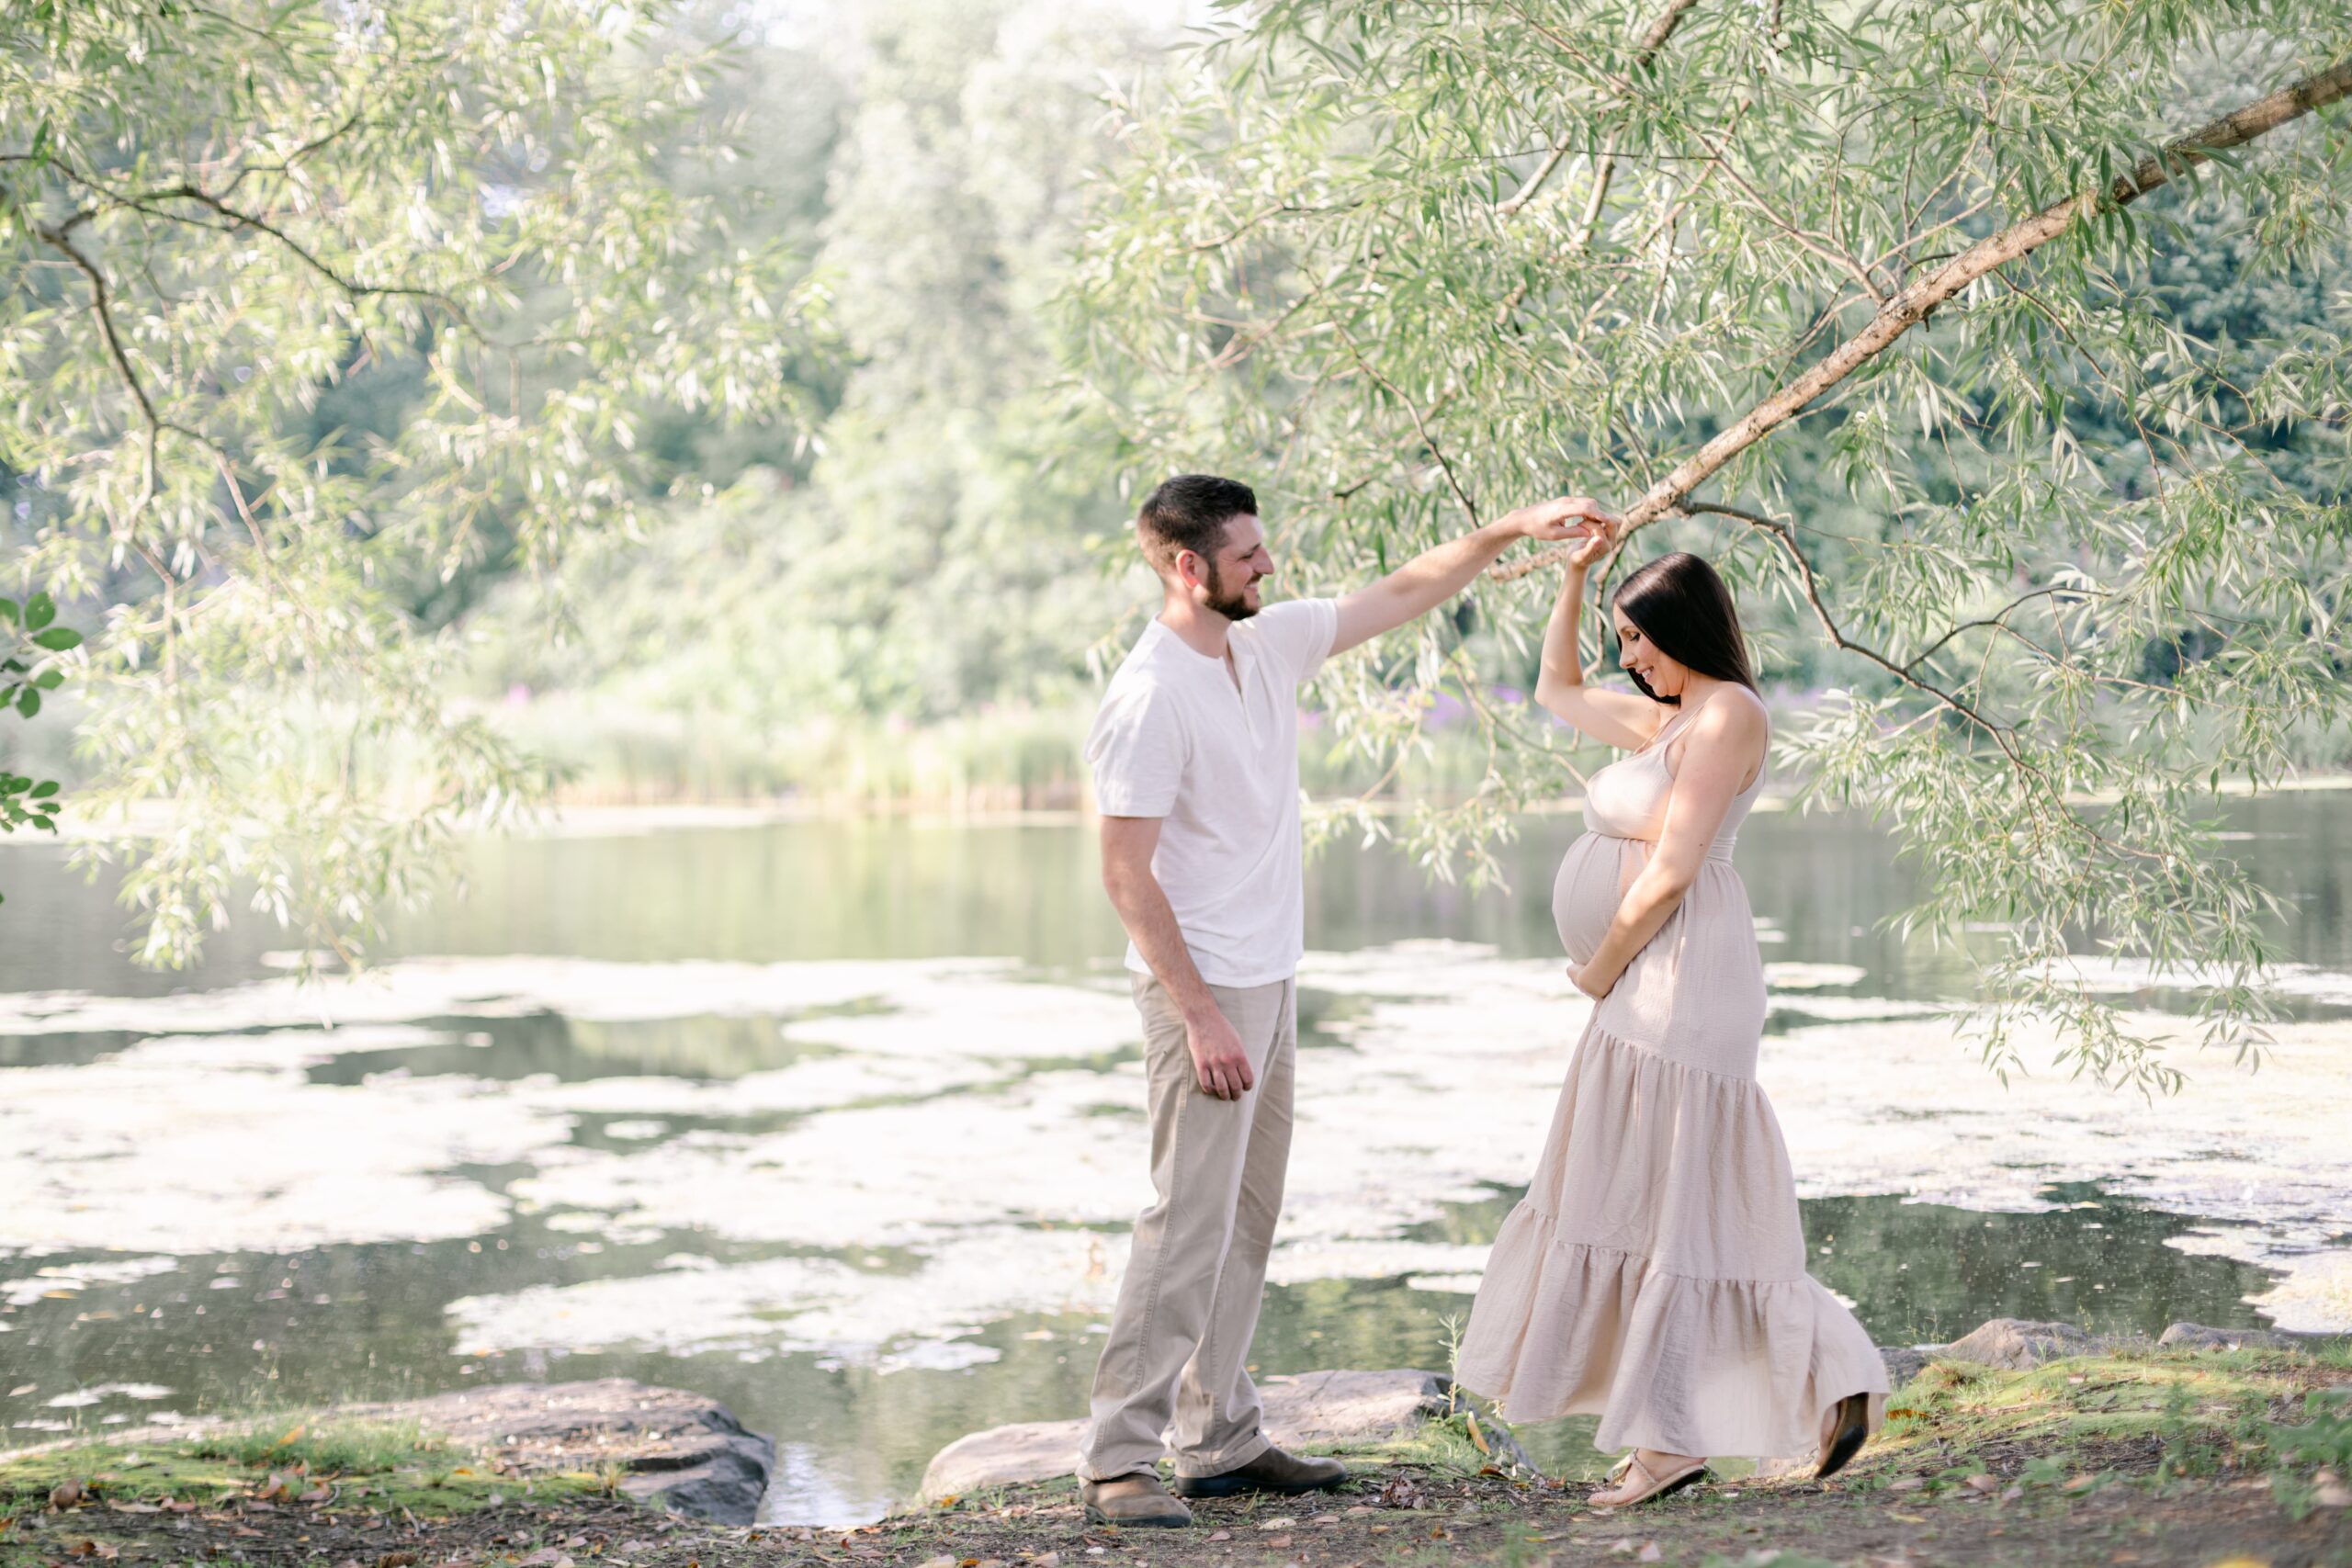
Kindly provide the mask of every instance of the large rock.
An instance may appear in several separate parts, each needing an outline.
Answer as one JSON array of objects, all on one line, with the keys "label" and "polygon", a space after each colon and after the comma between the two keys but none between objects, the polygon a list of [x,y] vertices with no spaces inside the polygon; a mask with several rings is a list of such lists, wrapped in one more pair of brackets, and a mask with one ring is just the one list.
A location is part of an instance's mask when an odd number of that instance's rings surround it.
[{"label": "large rock", "polygon": [[2237,1349],[2243,1348],[2278,1349],[2307,1349],[2338,1337],[2323,1335],[2304,1335],[2287,1331],[2254,1328],[2217,1328],[2183,1322],[2171,1324],[2156,1341],[2160,1346],[2200,1349]]},{"label": "large rock", "polygon": [[2050,1360],[2102,1352],[2120,1342],[2112,1337],[2095,1336],[2075,1325],[1998,1318],[1987,1321],[1968,1335],[1936,1352],[1936,1359],[1962,1360],[2010,1371],[2029,1370]]},{"label": "large rock", "polygon": [[1929,1357],[1929,1348],[1880,1346],[1876,1348],[1888,1374],[1891,1389],[1900,1389],[1925,1368]]},{"label": "large rock", "polygon": [[563,1384],[492,1384],[402,1402],[338,1407],[334,1416],[412,1422],[465,1445],[489,1450],[526,1474],[619,1468],[623,1493],[664,1510],[729,1524],[752,1523],[774,1464],[772,1439],[746,1429],[724,1405],[704,1396],[620,1378]]},{"label": "large rock", "polygon": [[[1379,1440],[1408,1434],[1430,1416],[1451,1408],[1451,1380],[1419,1370],[1333,1371],[1265,1379],[1259,1386],[1264,1404],[1264,1431],[1279,1445]],[[968,1435],[942,1450],[930,1462],[921,1486],[925,1502],[984,1488],[1042,1480],[1072,1473],[1084,1420],[1012,1424]],[[1490,1440],[1503,1434],[1487,1428]]]}]

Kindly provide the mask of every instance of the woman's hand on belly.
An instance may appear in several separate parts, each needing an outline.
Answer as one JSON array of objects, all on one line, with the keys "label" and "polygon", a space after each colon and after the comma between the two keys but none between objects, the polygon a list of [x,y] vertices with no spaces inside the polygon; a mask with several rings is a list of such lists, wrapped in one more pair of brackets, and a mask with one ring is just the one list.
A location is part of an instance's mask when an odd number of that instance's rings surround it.
[{"label": "woman's hand on belly", "polygon": [[1581,991],[1597,1001],[1604,998],[1613,987],[1614,977],[1611,977],[1607,983],[1596,986],[1589,980],[1588,966],[1570,962],[1566,967],[1572,983]]}]

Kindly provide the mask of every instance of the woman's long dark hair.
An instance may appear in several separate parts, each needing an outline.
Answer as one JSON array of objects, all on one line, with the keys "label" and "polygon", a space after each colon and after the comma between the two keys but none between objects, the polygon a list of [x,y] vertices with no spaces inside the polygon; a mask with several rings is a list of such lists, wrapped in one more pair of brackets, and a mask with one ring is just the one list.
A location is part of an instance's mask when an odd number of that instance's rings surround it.
[{"label": "woman's long dark hair", "polygon": [[[1753,691],[1757,690],[1734,600],[1719,576],[1703,558],[1687,552],[1673,552],[1648,562],[1631,573],[1612,596],[1612,603],[1661,651],[1691,670],[1716,679],[1736,682]],[[1663,704],[1679,705],[1679,696],[1664,696],[1652,690],[1638,672],[1626,671],[1643,694]]]}]

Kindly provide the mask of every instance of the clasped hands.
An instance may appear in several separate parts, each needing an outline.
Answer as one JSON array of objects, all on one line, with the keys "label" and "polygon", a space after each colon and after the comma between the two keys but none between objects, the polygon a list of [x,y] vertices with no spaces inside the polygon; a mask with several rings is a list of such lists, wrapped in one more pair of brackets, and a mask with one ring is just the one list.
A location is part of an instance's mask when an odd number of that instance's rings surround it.
[{"label": "clasped hands", "polygon": [[1513,510],[1501,522],[1523,537],[1542,543],[1556,543],[1579,539],[1589,541],[1574,558],[1577,565],[1586,567],[1614,546],[1622,518],[1604,511],[1591,497],[1575,496],[1549,500]]}]

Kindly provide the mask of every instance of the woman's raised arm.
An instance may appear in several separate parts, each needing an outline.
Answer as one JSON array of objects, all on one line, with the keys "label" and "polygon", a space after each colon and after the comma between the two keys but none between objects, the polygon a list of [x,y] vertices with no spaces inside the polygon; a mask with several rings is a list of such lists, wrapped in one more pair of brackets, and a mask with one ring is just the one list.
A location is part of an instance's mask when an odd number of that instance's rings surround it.
[{"label": "woman's raised arm", "polygon": [[1661,705],[1635,694],[1589,688],[1584,682],[1577,637],[1589,567],[1613,546],[1613,526],[1597,525],[1565,568],[1561,590],[1544,635],[1534,700],[1542,706],[1588,735],[1621,749],[1636,750],[1655,735],[1668,715]]}]

